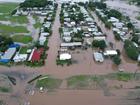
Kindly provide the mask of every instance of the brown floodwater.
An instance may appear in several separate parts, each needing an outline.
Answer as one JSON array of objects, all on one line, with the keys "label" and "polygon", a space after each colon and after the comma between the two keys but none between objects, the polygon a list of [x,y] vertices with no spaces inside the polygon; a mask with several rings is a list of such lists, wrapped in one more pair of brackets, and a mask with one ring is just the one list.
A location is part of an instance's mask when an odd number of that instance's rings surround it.
[{"label": "brown floodwater", "polygon": [[[35,76],[39,75],[40,74],[49,74],[57,78],[63,79],[75,75],[88,74],[92,75],[97,74],[105,74],[115,72],[119,69],[116,67],[110,59],[106,59],[102,64],[94,62],[93,58],[93,54],[94,50],[90,49],[86,50],[77,50],[72,52],[71,51],[73,60],[75,63],[70,66],[66,66],[62,67],[56,65],[56,60],[61,41],[59,31],[60,23],[59,19],[59,15],[61,8],[61,4],[59,4],[58,7],[55,20],[52,28],[53,32],[51,37],[49,38],[49,42],[48,44],[50,48],[47,52],[48,56],[47,61],[46,59],[46,64],[44,67],[36,68],[32,68],[24,66],[15,66],[8,68],[9,67],[0,66],[0,73],[9,72],[18,72],[22,74],[29,74],[28,78],[22,80],[21,78],[17,77],[16,76],[17,81],[17,85],[13,87],[13,92],[10,94],[5,94],[7,95],[0,94],[0,99],[6,99],[8,103],[8,105],[17,105],[21,102],[22,103],[26,101],[32,102],[31,103],[31,105],[48,105],[46,104],[53,105],[72,105],[70,104],[77,105],[107,105],[117,105],[121,105],[122,104],[118,104],[123,100],[118,96],[122,96],[127,93],[123,92],[125,91],[116,91],[113,93],[117,93],[116,97],[114,96],[108,97],[104,96],[101,90],[68,90],[62,89],[66,86],[65,85],[60,88],[63,88],[55,91],[56,92],[48,93],[43,93],[43,94],[35,92],[35,95],[31,96],[25,94],[25,88],[28,87],[27,81],[28,81]],[[121,57],[122,59],[122,63],[119,67],[120,68],[130,72],[135,72],[135,70],[140,70],[140,67],[137,66],[137,63],[127,58],[127,57],[124,52],[123,47],[123,42],[119,42],[115,40],[112,31],[106,29],[102,23],[98,20],[97,16],[93,13],[92,13],[95,18],[95,20],[101,28],[103,32],[107,34],[107,39],[109,42],[113,42],[116,49],[120,49],[122,53]]]}]

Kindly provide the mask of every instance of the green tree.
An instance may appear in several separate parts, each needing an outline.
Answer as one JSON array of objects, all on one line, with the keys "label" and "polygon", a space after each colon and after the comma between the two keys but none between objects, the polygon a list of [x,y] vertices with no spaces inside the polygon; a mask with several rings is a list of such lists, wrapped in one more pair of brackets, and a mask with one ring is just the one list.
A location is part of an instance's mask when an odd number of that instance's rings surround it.
[{"label": "green tree", "polygon": [[106,48],[106,42],[104,40],[98,41],[99,40],[94,40],[92,43],[92,47],[100,47],[98,48],[102,49]]},{"label": "green tree", "polygon": [[119,56],[117,55],[113,57],[113,60],[114,64],[119,65],[121,64],[121,60]]},{"label": "green tree", "polygon": [[134,46],[133,42],[132,42],[128,40],[127,39],[124,43],[124,48],[127,55],[127,56],[133,60],[137,60],[139,53],[139,49]]}]

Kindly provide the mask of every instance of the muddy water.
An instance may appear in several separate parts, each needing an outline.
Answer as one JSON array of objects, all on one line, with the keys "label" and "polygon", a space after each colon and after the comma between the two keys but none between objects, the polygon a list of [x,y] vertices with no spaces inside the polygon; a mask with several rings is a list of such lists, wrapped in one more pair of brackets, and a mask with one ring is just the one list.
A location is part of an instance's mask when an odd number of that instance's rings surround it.
[{"label": "muddy water", "polygon": [[[59,32],[60,23],[59,18],[59,14],[61,9],[61,5],[59,3],[55,20],[52,28],[53,32],[51,37],[49,39],[49,46],[50,48],[48,52],[47,50],[48,56],[45,66],[40,68],[33,68],[22,66],[18,66],[9,68],[5,67],[0,67],[0,72],[9,71],[17,71],[23,74],[26,73],[26,74],[30,74],[31,72],[30,78],[26,78],[24,81],[17,77],[16,76],[18,84],[14,88],[12,95],[8,100],[8,104],[11,105],[15,105],[19,103],[19,100],[24,101],[30,101],[32,105],[47,105],[45,104],[54,105],[83,105],[94,105],[92,104],[99,105],[110,105],[110,103],[113,105],[121,105],[120,102],[120,96],[127,94],[123,91],[118,91],[113,93],[117,93],[116,97],[114,96],[109,97],[105,97],[102,92],[103,91],[85,90],[64,90],[65,87],[66,89],[66,80],[61,87],[61,89],[56,91],[56,92],[51,93],[47,93],[41,94],[42,93],[37,93],[36,92],[34,96],[25,95],[25,87],[27,87],[27,81],[36,75],[41,74],[50,74],[55,77],[63,79],[74,75],[89,74],[93,74],[91,75],[98,74],[105,74],[114,72],[117,70],[116,65],[115,67],[110,59],[106,59],[104,63],[103,64],[99,64],[95,62],[94,62],[92,54],[93,54],[93,50],[89,49],[86,51],[77,50],[72,53],[72,55],[73,59],[76,63],[70,66],[60,67],[62,66],[57,66],[56,63],[57,52],[59,48],[61,42]],[[105,27],[99,22],[98,21],[96,16],[95,15],[95,20],[97,21],[99,26],[101,26],[101,29],[108,35],[107,40],[113,42],[115,46],[115,48],[119,48],[123,53],[123,44],[124,43],[115,41],[114,38],[113,33],[110,31],[105,29]],[[120,67],[125,69],[126,71],[135,72],[136,69],[139,69],[136,63],[129,60],[124,56],[122,56],[123,63]],[[18,100],[16,100],[11,97],[16,96],[19,97]],[[3,98],[7,98],[7,96],[1,96],[0,99]]]},{"label": "muddy water", "polygon": [[[48,105],[46,104],[53,105],[94,105],[92,104],[97,105],[110,105],[111,102],[111,105],[118,105],[119,102],[118,102],[117,98],[113,97],[105,97],[102,93],[102,91],[99,91],[95,90],[97,91],[87,90],[59,90],[61,91],[56,91],[58,92],[44,94],[36,93],[35,96],[29,98],[31,103],[31,104],[36,105]],[[42,97],[42,99],[41,100],[35,97]]]},{"label": "muddy water", "polygon": [[125,14],[129,16],[131,20],[135,21],[138,23],[136,24],[140,29],[140,20],[139,22],[136,18],[137,15],[138,17],[140,10],[140,8],[134,5],[130,5],[125,2],[120,0],[116,0],[112,1],[113,0],[110,0],[106,1],[107,5],[114,9],[116,9],[123,13],[124,14]]}]

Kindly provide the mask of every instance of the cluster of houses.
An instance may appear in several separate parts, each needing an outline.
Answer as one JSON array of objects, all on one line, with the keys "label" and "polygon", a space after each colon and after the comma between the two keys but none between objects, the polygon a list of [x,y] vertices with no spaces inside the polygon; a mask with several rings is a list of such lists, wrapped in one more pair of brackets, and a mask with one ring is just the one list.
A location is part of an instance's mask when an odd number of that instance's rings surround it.
[{"label": "cluster of houses", "polygon": [[[112,24],[112,27],[113,25],[112,31],[119,35],[122,40],[124,41],[128,38],[127,33],[128,35],[128,27],[127,27],[125,22],[122,22],[118,19],[114,17],[110,17],[107,21]],[[106,15],[105,10],[100,9],[96,9],[96,12],[103,18],[107,18],[107,13]]]},{"label": "cluster of houses", "polygon": [[[63,57],[66,59],[71,59],[69,51],[69,49],[82,48],[87,48],[92,45],[92,41],[95,40],[101,41],[102,40],[106,41],[106,36],[97,25],[93,18],[91,16],[86,9],[82,6],[80,6],[76,3],[72,3],[68,4],[64,4],[62,8],[61,14],[63,14],[63,18],[61,19],[64,19],[61,24],[61,30],[60,35],[61,33],[61,39],[62,41],[60,46],[59,55],[60,60],[65,60],[63,59],[61,59],[61,55],[68,55]],[[99,62],[103,62],[104,60],[104,54],[105,56],[112,55],[116,55],[117,53],[117,51],[115,50],[108,50],[103,53],[97,52],[96,51],[93,55],[95,59],[95,61]],[[81,19],[78,19],[78,15],[80,14],[81,17],[79,17]]]},{"label": "cluster of houses", "polygon": [[22,7],[17,8],[17,10],[15,14],[15,15],[19,16],[20,15],[25,15],[26,16],[30,14],[30,15],[34,15],[45,16],[49,13],[53,13],[54,11],[52,10],[54,10],[56,6],[56,2],[52,1],[51,0],[52,4],[49,4],[44,7],[35,7],[21,8]]},{"label": "cluster of houses", "polygon": [[[128,22],[124,21],[123,22],[118,19],[114,17],[110,17],[107,21],[111,23],[113,27],[112,26],[112,30],[114,33],[115,34],[119,35],[122,41],[124,41],[130,38],[131,37],[127,34],[130,34],[128,27],[126,25],[127,23]],[[107,18],[107,14],[105,14],[104,10],[100,9],[96,9],[96,12],[101,16],[99,17],[106,18]],[[134,45],[137,49],[139,46],[137,43],[133,42]],[[138,62],[140,62],[140,53],[138,57]]]},{"label": "cluster of houses", "polygon": [[[44,22],[40,28],[39,38],[38,39],[37,46],[36,46],[29,48],[28,46],[24,46],[15,44],[9,46],[9,47],[4,53],[0,54],[0,62],[3,63],[13,62],[17,63],[26,62],[32,62],[30,63],[38,62],[42,61],[42,56],[46,56],[43,54],[47,54],[44,52],[47,50],[45,46],[47,46],[45,42],[49,41],[48,40],[48,38],[51,34],[51,27],[53,23],[54,16],[56,9],[57,8],[53,6],[54,4],[54,2],[51,6],[51,4],[48,4],[45,8],[41,9],[43,8],[37,8],[35,7],[31,9],[32,8],[28,9],[27,7],[27,11],[24,11],[20,10],[20,12],[20,13],[29,12],[31,13],[29,14],[34,13],[32,14],[37,15],[45,17]],[[16,15],[26,15],[24,14],[18,14],[19,12],[17,12]],[[46,57],[43,57],[43,61],[45,58]],[[19,9],[21,9],[20,7],[17,11],[19,11]],[[40,13],[42,14],[39,14]],[[39,46],[41,47],[38,47]]]},{"label": "cluster of houses", "polygon": [[[40,48],[40,49],[35,48],[31,49],[32,48],[27,49],[24,47],[20,47],[22,46],[15,44],[11,44],[13,45],[10,45],[8,49],[2,54],[1,54],[0,58],[0,62],[3,63],[15,62],[16,63],[29,61],[27,62],[35,62],[40,60],[42,53],[43,55],[44,48]],[[20,50],[24,50],[24,52],[22,51]]]}]

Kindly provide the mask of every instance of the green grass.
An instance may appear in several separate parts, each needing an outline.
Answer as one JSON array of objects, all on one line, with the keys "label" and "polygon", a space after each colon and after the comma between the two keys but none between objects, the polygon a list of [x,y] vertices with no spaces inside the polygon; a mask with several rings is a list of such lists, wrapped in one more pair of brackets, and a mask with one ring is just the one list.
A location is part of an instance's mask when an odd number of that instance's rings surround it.
[{"label": "green grass", "polygon": [[59,65],[64,66],[66,64],[68,66],[72,64],[72,61],[70,60],[62,60],[56,59],[56,64]]},{"label": "green grass", "polygon": [[0,24],[0,31],[4,33],[29,33],[29,31],[25,28],[27,27],[21,26],[11,26]]},{"label": "green grass", "polygon": [[40,22],[39,17],[35,15],[33,17],[36,23],[34,24],[34,28],[36,28],[36,29],[41,27],[42,25]]},{"label": "green grass", "polygon": [[36,29],[41,27],[43,25],[39,22],[37,22],[34,24],[34,28],[36,28]]},{"label": "green grass", "polygon": [[21,47],[20,52],[19,50],[19,54],[26,54],[28,49],[28,47]]},{"label": "green grass", "polygon": [[94,76],[88,75],[80,75],[76,76],[73,76],[67,79],[67,82],[68,88],[77,89],[84,89],[91,88],[89,89],[94,88],[100,87],[99,86],[99,81],[100,83],[103,79],[99,76],[96,76],[92,75]]},{"label": "green grass", "polygon": [[11,13],[13,9],[14,10],[18,5],[18,3],[0,3],[0,13]]},{"label": "green grass", "polygon": [[0,15],[0,20],[3,21],[9,21],[15,23],[23,24],[27,24],[28,22],[28,20],[26,16],[18,16],[4,15]]},{"label": "green grass", "polygon": [[140,20],[140,16],[135,17],[138,19],[136,20]]},{"label": "green grass", "polygon": [[0,92],[2,92],[7,93],[11,91],[10,88],[4,87],[0,87]]},{"label": "green grass", "polygon": [[41,78],[43,79],[38,79],[37,83],[36,84],[37,89],[38,88],[42,87],[52,90],[50,89],[54,89],[59,88],[60,84],[61,84],[62,80],[53,78],[48,76],[44,76],[44,77]]},{"label": "green grass", "polygon": [[32,37],[28,36],[20,35],[14,35],[12,38],[14,42],[18,42],[26,44],[31,42],[33,40]]}]

